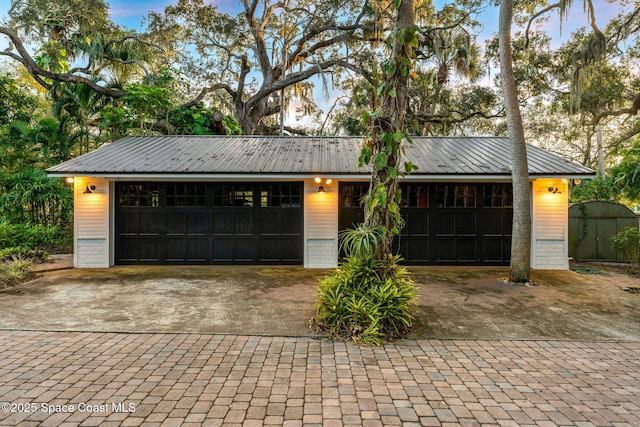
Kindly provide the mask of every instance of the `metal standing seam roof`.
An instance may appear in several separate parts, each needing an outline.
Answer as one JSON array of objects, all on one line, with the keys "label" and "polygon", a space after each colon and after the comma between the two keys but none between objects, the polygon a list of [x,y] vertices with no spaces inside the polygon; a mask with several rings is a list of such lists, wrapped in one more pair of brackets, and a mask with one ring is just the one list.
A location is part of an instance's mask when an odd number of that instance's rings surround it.
[{"label": "metal standing seam roof", "polygon": [[[105,145],[96,150],[50,168],[46,171],[52,175],[185,175],[250,175],[273,174],[308,175],[313,174],[356,175],[369,175],[369,169],[357,167],[363,137],[235,136],[130,136]],[[419,169],[411,176],[461,175],[500,175],[509,176],[511,172],[510,145],[508,138],[500,137],[412,137],[413,144],[406,144],[405,159],[417,165]],[[534,146],[528,145],[529,174],[533,176],[556,175],[589,177],[595,175],[595,171]]]}]

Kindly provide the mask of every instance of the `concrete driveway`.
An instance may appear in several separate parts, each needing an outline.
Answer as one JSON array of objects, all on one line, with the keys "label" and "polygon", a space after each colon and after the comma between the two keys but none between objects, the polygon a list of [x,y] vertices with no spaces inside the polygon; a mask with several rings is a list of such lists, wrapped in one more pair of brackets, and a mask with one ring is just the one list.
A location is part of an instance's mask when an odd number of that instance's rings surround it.
[{"label": "concrete driveway", "polygon": [[[52,271],[31,282],[0,292],[0,326],[5,329],[129,332],[183,332],[294,336],[309,336],[308,321],[314,314],[314,293],[318,278],[328,272],[323,270],[306,270],[300,267],[229,266],[167,267],[147,267],[136,266],[105,269]],[[533,277],[540,286],[523,287],[506,284],[500,280],[508,275],[505,268],[467,268],[415,267],[410,269],[421,293],[414,338],[497,339],[527,340],[536,339],[640,341],[640,294],[627,293],[623,288],[640,287],[640,280],[614,273],[610,276],[578,274],[570,271],[535,271]]]}]

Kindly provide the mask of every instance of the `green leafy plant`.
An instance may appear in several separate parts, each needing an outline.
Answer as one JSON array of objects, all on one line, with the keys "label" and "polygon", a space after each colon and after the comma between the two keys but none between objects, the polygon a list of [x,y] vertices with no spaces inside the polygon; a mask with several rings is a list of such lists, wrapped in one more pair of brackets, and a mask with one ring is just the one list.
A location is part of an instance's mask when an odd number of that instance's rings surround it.
[{"label": "green leafy plant", "polygon": [[48,227],[69,224],[73,208],[73,195],[70,187],[63,184],[60,179],[49,178],[44,170],[36,168],[27,168],[14,173],[0,173],[0,217],[13,224],[27,224]]},{"label": "green leafy plant", "polygon": [[0,263],[0,288],[4,288],[16,285],[24,280],[31,275],[32,260],[30,260],[14,257],[13,259],[7,262]]},{"label": "green leafy plant", "polygon": [[364,200],[365,222],[355,229],[341,233],[341,247],[347,254],[346,259],[334,273],[324,278],[318,286],[317,314],[311,323],[312,329],[368,345],[380,345],[388,339],[403,336],[411,330],[414,318],[411,313],[417,301],[417,290],[406,269],[399,266],[399,257],[392,255],[392,241],[404,224],[400,212],[401,194],[398,185],[399,178],[414,171],[417,167],[409,162],[403,162],[404,141],[410,144],[412,140],[404,133],[404,121],[410,79],[415,77],[415,49],[419,45],[418,28],[415,24],[415,3],[410,1],[396,1],[386,6],[385,13],[396,14],[395,28],[389,32],[386,43],[391,55],[372,71],[373,79],[377,81],[372,101],[375,111],[364,113],[363,122],[368,125],[368,135],[364,140],[359,159],[360,168],[367,165],[371,168],[371,184]]},{"label": "green leafy plant", "polygon": [[611,246],[621,260],[632,263],[636,265],[640,263],[640,231],[637,227],[629,226],[611,238]]},{"label": "green leafy plant", "polygon": [[38,248],[37,249],[33,249],[25,247],[12,247],[10,248],[0,249],[0,262],[7,262],[12,260],[15,258],[29,260],[35,263],[39,263],[44,261],[49,255],[48,252]]},{"label": "green leafy plant", "polygon": [[[381,345],[387,340],[404,336],[411,331],[414,318],[412,314],[417,303],[417,290],[406,269],[398,264],[399,258],[394,256],[385,261],[372,257],[350,256],[338,267],[334,273],[322,279],[317,288],[316,316],[311,322],[311,328],[317,332],[329,333],[332,337],[337,337],[368,345]],[[388,268],[392,268],[390,273],[383,275]]]},{"label": "green leafy plant", "polygon": [[621,190],[620,185],[616,183],[614,179],[610,176],[603,178],[601,176],[597,176],[593,179],[585,180],[578,184],[572,186],[570,196],[570,202],[580,202],[594,200],[616,201],[619,199]]},{"label": "green leafy plant", "polygon": [[364,224],[360,224],[354,229],[350,229],[342,230],[339,234],[340,246],[340,250],[346,253],[357,257],[368,258],[376,256],[382,240],[387,230],[381,226],[368,226]]},{"label": "green leafy plant", "polygon": [[53,227],[33,226],[25,224],[13,224],[6,221],[0,221],[0,248],[29,248],[33,248],[41,246],[46,246],[55,244],[59,232],[58,227]]}]

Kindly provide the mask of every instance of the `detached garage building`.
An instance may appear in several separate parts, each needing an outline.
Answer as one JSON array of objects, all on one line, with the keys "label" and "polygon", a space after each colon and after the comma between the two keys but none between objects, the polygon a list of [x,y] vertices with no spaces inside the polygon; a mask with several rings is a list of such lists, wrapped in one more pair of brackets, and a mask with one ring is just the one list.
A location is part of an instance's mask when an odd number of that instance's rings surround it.
[{"label": "detached garage building", "polygon": [[[335,267],[338,262],[338,232],[361,221],[363,216],[360,200],[368,189],[369,169],[358,169],[361,137],[187,136],[141,136],[124,138],[47,170],[50,176],[74,177],[74,266],[81,268],[130,264],[296,264],[311,268]],[[433,265],[504,265],[509,263],[512,211],[510,144],[507,138],[475,137],[413,137],[414,144],[406,146],[406,158],[418,166],[418,171],[402,180],[402,211],[406,224],[395,245],[408,264]],[[567,179],[593,177],[594,171],[533,146],[528,146],[529,168],[533,205],[532,268],[568,269]]]}]

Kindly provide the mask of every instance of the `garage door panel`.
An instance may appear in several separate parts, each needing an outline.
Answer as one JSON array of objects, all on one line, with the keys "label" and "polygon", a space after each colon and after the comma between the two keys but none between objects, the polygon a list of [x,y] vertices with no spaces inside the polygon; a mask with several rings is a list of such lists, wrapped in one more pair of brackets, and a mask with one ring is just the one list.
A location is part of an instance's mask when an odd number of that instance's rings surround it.
[{"label": "garage door panel", "polygon": [[258,250],[259,246],[253,237],[241,238],[243,237],[235,237],[234,242],[234,249],[233,258],[234,262],[246,262],[250,263],[254,262],[259,259],[258,256]]},{"label": "garage door panel", "polygon": [[211,258],[209,250],[208,240],[205,236],[195,237],[191,236],[187,238],[187,261],[192,262],[199,262],[204,263]]},{"label": "garage door panel", "polygon": [[230,235],[234,234],[235,225],[234,214],[230,212],[224,213],[215,213],[213,216],[213,233],[216,235]]},{"label": "garage door panel", "polygon": [[283,261],[290,262],[298,262],[300,259],[300,255],[302,252],[302,240],[297,236],[286,236],[281,239],[281,256]]},{"label": "garage door panel", "polygon": [[253,235],[253,217],[250,211],[249,212],[227,211],[219,212],[214,213],[214,229],[213,233],[216,235]]},{"label": "garage door panel", "polygon": [[405,222],[405,226],[402,231],[402,235],[421,236],[429,236],[429,214],[418,211],[419,212],[409,212],[404,216]]},{"label": "garage door panel", "polygon": [[[189,264],[210,263],[257,263],[266,258],[271,263],[302,264],[303,232],[302,183],[275,183],[266,187],[258,183],[173,183],[153,184],[152,183],[116,183],[116,192],[119,196],[116,202],[116,263],[140,263],[185,263]],[[272,239],[261,242],[261,238]]]},{"label": "garage door panel", "polygon": [[455,263],[456,259],[456,254],[455,239],[437,239],[435,242],[435,261],[438,263]]},{"label": "garage door panel", "polygon": [[208,215],[201,213],[179,212],[168,212],[166,215],[166,235],[205,235],[206,231],[206,227],[208,220]]},{"label": "garage door panel", "polygon": [[282,232],[281,223],[281,218],[282,214],[279,209],[270,208],[265,212],[260,212],[259,222],[258,220],[260,230],[259,231],[260,235],[265,236],[269,236],[278,235]]},{"label": "garage door panel", "polygon": [[231,237],[226,238],[218,236],[211,242],[212,246],[213,260],[217,262],[229,262],[233,261],[234,257],[235,249],[235,239]]},{"label": "garage door panel", "polygon": [[298,236],[301,234],[302,226],[302,216],[300,211],[295,212],[288,210],[282,214],[281,219],[281,223],[280,227],[282,235]]},{"label": "garage door panel", "polygon": [[251,212],[238,212],[232,218],[234,223],[233,230],[234,235],[254,235],[254,214]]},{"label": "garage door panel", "polygon": [[119,222],[120,228],[120,233],[125,234],[137,234],[140,230],[140,221],[138,212],[127,211],[120,214]]},{"label": "garage door panel", "polygon": [[275,237],[271,238],[267,237],[267,238],[264,237],[260,239],[260,257],[261,261],[266,262],[272,262],[277,261],[283,256],[282,249],[283,246],[286,246],[281,238]]},{"label": "garage door panel", "polygon": [[166,241],[166,254],[165,259],[170,262],[176,262],[180,261],[189,262],[205,262],[210,256],[208,248],[207,238],[204,236],[199,237],[185,236],[167,236]]},{"label": "garage door panel", "polygon": [[[506,245],[503,239],[499,238],[492,238],[488,237],[480,241],[480,251],[483,255],[483,263],[500,263],[504,262],[508,260],[508,252],[505,251]],[[504,256],[506,252],[507,256]]]},{"label": "garage door panel", "polygon": [[209,221],[210,213],[208,216],[207,212],[188,212],[186,216],[187,234],[192,235],[196,234],[199,235],[205,235],[207,231],[207,225]]},{"label": "garage door panel", "polygon": [[139,215],[139,230],[140,234],[151,234],[158,235],[163,230],[164,226],[164,219],[162,214],[156,211],[148,212],[142,211]]},{"label": "garage door panel", "polygon": [[456,247],[456,261],[462,263],[475,263],[478,261],[477,257],[476,246],[476,242],[475,238],[473,239],[458,238],[455,243]]},{"label": "garage door panel", "polygon": [[455,213],[451,213],[437,212],[434,216],[432,224],[435,236],[454,236],[456,231]]},{"label": "garage door panel", "polygon": [[429,247],[429,241],[426,237],[422,239],[400,240],[400,253],[403,258],[411,260],[411,262],[416,263],[426,263],[430,260]]},{"label": "garage door panel", "polygon": [[137,236],[130,236],[120,235],[119,238],[119,258],[123,261],[129,262],[133,262],[139,259],[139,240]]},{"label": "garage door panel", "polygon": [[166,259],[169,260],[185,259],[187,251],[187,238],[180,235],[176,236],[166,235]]},{"label": "garage door panel", "polygon": [[481,234],[484,236],[501,236],[505,234],[505,227],[504,214],[501,212],[488,212],[483,215],[482,221]]},{"label": "garage door panel", "polygon": [[138,238],[139,250],[139,257],[140,261],[149,262],[155,262],[159,261],[162,257],[164,242],[160,240],[157,236],[142,236]]},{"label": "garage door panel", "polygon": [[[400,185],[402,192],[402,202],[401,213],[406,225],[394,240],[394,249],[404,258],[406,263],[423,265],[434,264],[452,265],[459,264],[505,264],[509,262],[512,215],[512,196],[511,185],[507,183],[489,184],[453,183],[425,183],[407,182]],[[364,183],[340,183],[339,230],[353,227],[352,223],[361,223],[365,214],[353,195],[357,195],[359,200],[369,186]],[[484,244],[486,238],[493,239]]]},{"label": "garage door panel", "polygon": [[187,215],[183,213],[170,212],[166,214],[166,231],[167,235],[172,234],[182,235],[186,234],[187,228]]},{"label": "garage door panel", "polygon": [[458,236],[474,236],[477,234],[476,221],[476,216],[475,212],[473,213],[459,213],[455,214],[455,234]]}]

